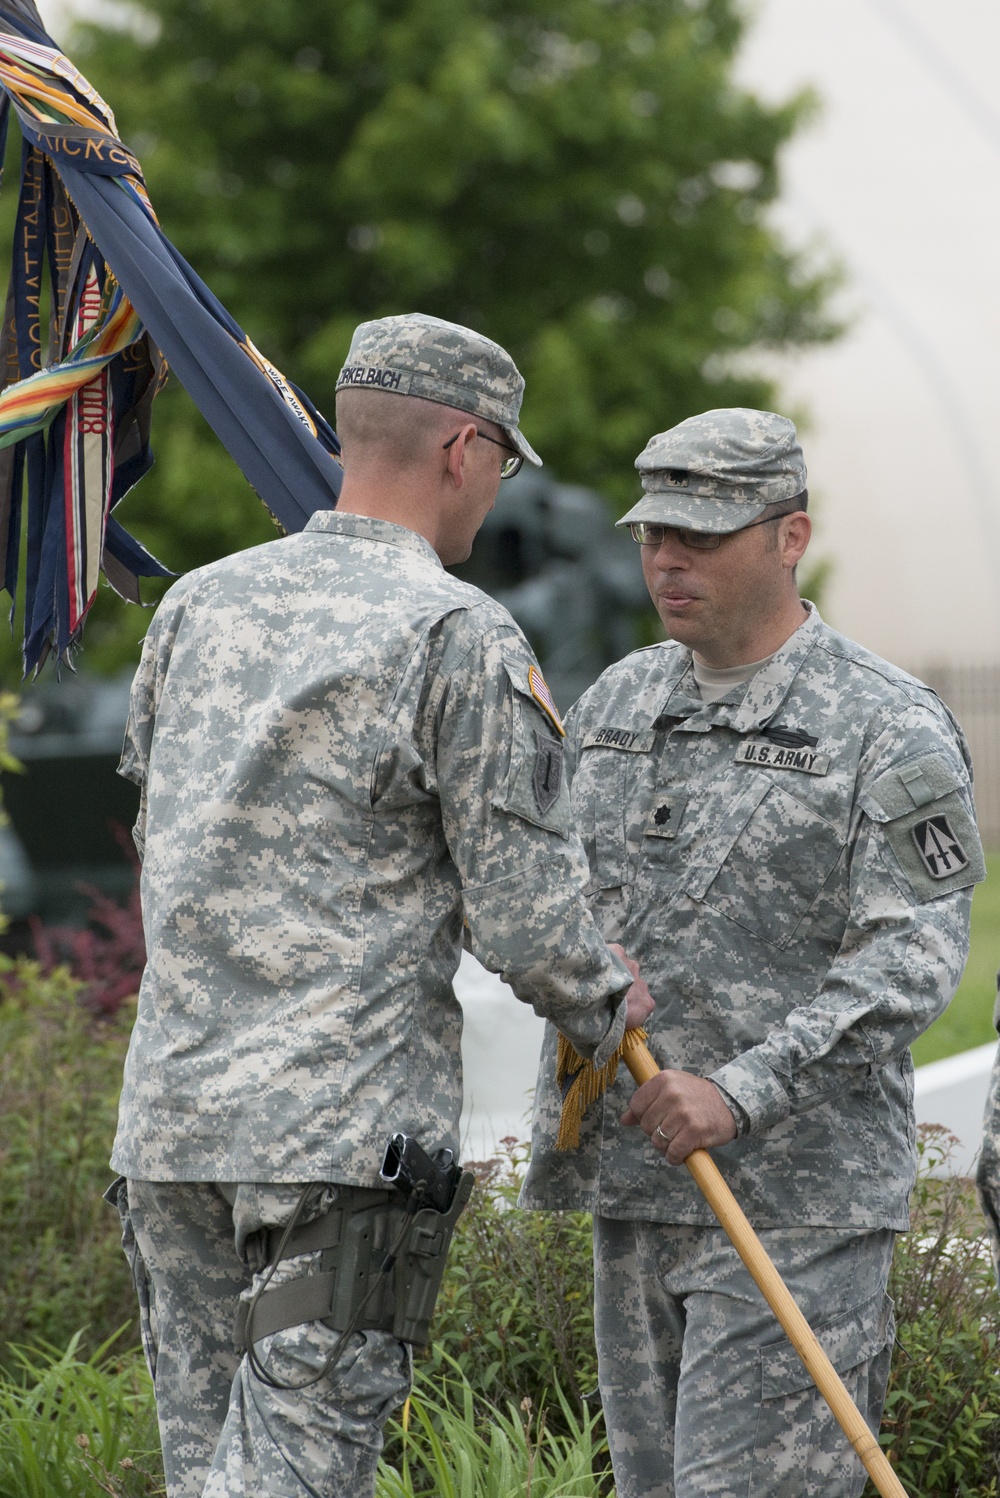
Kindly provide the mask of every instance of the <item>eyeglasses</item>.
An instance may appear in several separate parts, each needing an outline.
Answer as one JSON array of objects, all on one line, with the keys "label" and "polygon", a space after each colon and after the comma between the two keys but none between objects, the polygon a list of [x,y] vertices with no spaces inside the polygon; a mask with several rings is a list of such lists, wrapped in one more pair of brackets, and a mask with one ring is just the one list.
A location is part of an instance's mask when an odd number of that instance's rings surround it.
[{"label": "eyeglasses", "polygon": [[645,522],[630,523],[629,529],[634,540],[639,544],[659,548],[669,533],[687,548],[702,551],[717,549],[728,536],[741,534],[746,530],[785,518],[785,515],[773,515],[753,522],[732,532],[724,533],[702,532],[685,528]]},{"label": "eyeglasses", "polygon": [[[511,478],[520,471],[523,461],[523,455],[508,444],[501,442],[476,428],[476,435],[512,454],[512,456],[502,461],[500,476],[501,480]],[[443,444],[443,450],[449,449],[462,433],[458,432],[450,439]]]}]

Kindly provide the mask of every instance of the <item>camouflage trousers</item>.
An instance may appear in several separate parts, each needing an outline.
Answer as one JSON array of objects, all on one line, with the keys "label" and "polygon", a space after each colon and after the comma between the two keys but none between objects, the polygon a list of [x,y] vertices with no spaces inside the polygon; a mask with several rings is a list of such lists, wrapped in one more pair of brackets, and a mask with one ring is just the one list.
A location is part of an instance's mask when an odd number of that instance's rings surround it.
[{"label": "camouflage trousers", "polygon": [[[302,1190],[294,1186],[161,1183],[131,1180],[118,1183],[117,1201],[123,1224],[123,1245],[132,1265],[140,1306],[143,1343],[154,1384],[168,1498],[362,1498],[373,1493],[384,1422],[409,1393],[412,1375],[410,1348],[383,1331],[354,1333],[334,1370],[314,1386],[298,1391],[275,1390],[259,1380],[233,1346],[233,1326],[239,1300],[254,1294],[264,1268],[261,1230],[286,1225]],[[340,1338],[320,1322],[310,1322],[259,1340],[255,1351],[268,1372],[284,1382],[300,1383],[318,1373]],[[321,1253],[313,1252],[282,1261],[270,1283],[274,1286],[318,1270]],[[310,1221],[332,1205],[337,1188],[316,1186],[300,1221]]]},{"label": "camouflage trousers", "polygon": [[[863,1467],[722,1229],[595,1218],[596,1327],[600,1384],[619,1498],[857,1498],[866,1483]],[[787,1228],[761,1232],[759,1236],[873,1431],[878,1430],[891,1356],[895,1322],[886,1289],[895,1235],[890,1231],[862,1232],[815,1228]]]}]

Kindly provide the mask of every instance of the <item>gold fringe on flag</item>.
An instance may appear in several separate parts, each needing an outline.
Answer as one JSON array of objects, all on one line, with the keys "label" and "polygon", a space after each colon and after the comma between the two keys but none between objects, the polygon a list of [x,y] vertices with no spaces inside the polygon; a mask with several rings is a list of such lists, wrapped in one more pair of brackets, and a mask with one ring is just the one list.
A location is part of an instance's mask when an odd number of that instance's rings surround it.
[{"label": "gold fringe on flag", "polygon": [[620,1047],[602,1068],[596,1069],[592,1062],[583,1060],[569,1041],[560,1033],[558,1039],[557,1068],[557,1082],[563,1097],[559,1131],[556,1146],[557,1150],[569,1150],[578,1147],[583,1116],[588,1106],[595,1101],[614,1083],[619,1063],[625,1056],[647,1041],[647,1033],[640,1027],[625,1031]]}]

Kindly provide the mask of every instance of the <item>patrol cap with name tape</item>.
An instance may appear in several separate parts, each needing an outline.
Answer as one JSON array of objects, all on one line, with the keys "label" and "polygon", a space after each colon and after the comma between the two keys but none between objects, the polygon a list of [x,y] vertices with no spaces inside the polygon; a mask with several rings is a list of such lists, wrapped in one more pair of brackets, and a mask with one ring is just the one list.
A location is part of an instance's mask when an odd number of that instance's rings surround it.
[{"label": "patrol cap with name tape", "polygon": [[346,361],[337,379],[337,393],[350,388],[383,390],[445,404],[499,425],[522,457],[539,467],[543,463],[517,427],[525,383],[511,357],[501,346],[473,330],[426,314],[413,313],[382,318],[361,324],[354,333]]},{"label": "patrol cap with name tape", "polygon": [[768,506],[792,499],[807,489],[806,467],[793,422],[779,414],[744,408],[714,409],[687,419],[651,439],[634,464],[642,476],[644,497],[617,523],[622,526],[641,521],[721,534],[739,530],[759,517]]}]

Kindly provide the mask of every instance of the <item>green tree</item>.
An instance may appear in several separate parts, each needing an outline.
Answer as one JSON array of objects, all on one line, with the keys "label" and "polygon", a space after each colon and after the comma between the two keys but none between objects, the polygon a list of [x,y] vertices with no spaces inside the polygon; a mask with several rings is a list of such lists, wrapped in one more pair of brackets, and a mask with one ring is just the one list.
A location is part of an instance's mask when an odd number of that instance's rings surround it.
[{"label": "green tree", "polygon": [[[89,23],[71,39],[71,52],[116,111],[121,132],[144,161],[151,195],[167,232],[264,350],[333,416],[335,381],[354,325],[362,319],[414,308],[473,325],[507,345],[527,378],[524,429],[560,478],[599,487],[621,509],[637,491],[632,461],[651,433],[710,405],[770,403],[774,389],[739,354],[825,340],[835,332],[824,306],[831,279],[784,246],[766,216],[778,189],[778,156],[811,107],[806,94],[772,107],[736,86],[732,64],[746,23],[738,0],[293,0],[136,0],[128,31]],[[122,506],[122,519],[179,571],[273,535],[270,521],[181,391],[160,398],[155,430],[159,466]],[[87,658],[106,667],[132,656],[143,623],[135,611],[101,601],[88,628]]]}]

